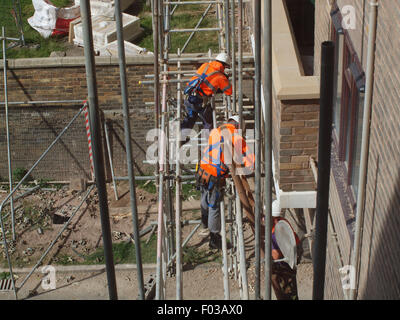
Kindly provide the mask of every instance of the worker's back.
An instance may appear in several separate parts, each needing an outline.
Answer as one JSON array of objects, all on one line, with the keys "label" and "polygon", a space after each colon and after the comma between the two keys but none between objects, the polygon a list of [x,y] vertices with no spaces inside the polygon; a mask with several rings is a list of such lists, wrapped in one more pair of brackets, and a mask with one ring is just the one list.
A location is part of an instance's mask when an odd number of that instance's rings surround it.
[{"label": "worker's back", "polygon": [[232,88],[230,84],[228,79],[224,73],[224,67],[222,63],[218,61],[213,61],[211,62],[202,64],[198,70],[197,69],[196,75],[192,77],[189,83],[193,80],[197,79],[199,77],[204,73],[208,76],[205,79],[200,85],[200,95],[211,96],[216,93],[220,90],[222,92],[227,95],[232,95]]},{"label": "worker's back", "polygon": [[219,177],[227,174],[228,170],[227,166],[233,163],[233,161],[237,164],[244,164],[245,167],[252,168],[254,165],[254,154],[251,153],[245,141],[234,124],[229,123],[223,125],[218,128],[214,129],[210,132],[208,146],[204,149],[200,163],[200,167],[213,176]]}]

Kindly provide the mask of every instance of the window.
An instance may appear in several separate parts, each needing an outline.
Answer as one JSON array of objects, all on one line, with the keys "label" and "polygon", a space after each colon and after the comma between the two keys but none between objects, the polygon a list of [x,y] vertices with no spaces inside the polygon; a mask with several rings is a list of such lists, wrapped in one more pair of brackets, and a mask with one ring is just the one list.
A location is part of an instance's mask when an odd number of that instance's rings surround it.
[{"label": "window", "polygon": [[332,40],[334,41],[336,50],[335,55],[335,79],[334,96],[333,133],[338,143],[338,147],[337,152],[340,160],[344,165],[345,170],[344,174],[349,191],[352,195],[353,200],[357,196],[361,142],[363,111],[365,84],[365,75],[363,71],[358,57],[354,49],[347,31],[342,28],[342,19],[340,11],[337,6],[331,11],[332,23]]}]

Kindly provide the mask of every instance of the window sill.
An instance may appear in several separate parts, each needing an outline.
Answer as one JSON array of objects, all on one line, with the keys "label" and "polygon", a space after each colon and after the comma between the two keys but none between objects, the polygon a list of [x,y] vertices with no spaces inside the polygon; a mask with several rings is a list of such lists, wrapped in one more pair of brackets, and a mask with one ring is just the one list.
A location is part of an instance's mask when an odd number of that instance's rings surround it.
[{"label": "window sill", "polygon": [[278,100],[320,99],[320,88],[319,77],[315,76],[304,76],[304,72],[303,67],[289,19],[287,8],[284,0],[272,1],[272,23],[273,27],[272,42],[272,62],[273,84]]}]

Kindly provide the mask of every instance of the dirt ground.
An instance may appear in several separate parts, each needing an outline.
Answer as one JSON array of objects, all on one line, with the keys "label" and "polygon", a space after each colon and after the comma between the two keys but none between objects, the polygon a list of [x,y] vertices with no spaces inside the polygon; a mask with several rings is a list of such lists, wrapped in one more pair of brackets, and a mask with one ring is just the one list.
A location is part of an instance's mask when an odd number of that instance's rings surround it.
[{"label": "dirt ground", "polygon": [[[72,299],[87,300],[108,299],[108,290],[105,270],[101,265],[93,266],[82,265],[83,257],[96,251],[102,244],[101,227],[96,194],[93,190],[91,195],[74,216],[69,227],[63,232],[61,237],[49,252],[42,265],[50,264],[56,268],[57,289],[53,290],[44,290],[41,285],[42,278],[41,265],[18,293],[18,299]],[[69,218],[77,205],[81,202],[85,192],[71,191],[65,188],[55,191],[41,191],[24,198],[15,203],[17,241],[11,244],[12,250],[13,268],[18,278],[16,282],[17,288],[26,275],[28,268],[35,264],[36,262],[63,227],[63,224],[55,224],[53,219],[62,217]],[[183,298],[189,300],[224,300],[223,276],[220,257],[215,260],[215,255],[210,255],[210,263],[203,260],[196,264],[185,264],[183,268]],[[127,183],[120,183],[118,187],[119,201],[115,200],[114,191],[111,184],[108,185],[108,193],[111,229],[114,243],[131,241],[129,236],[132,232],[132,220],[129,214],[130,197]],[[138,296],[136,265],[116,265],[116,276],[119,299],[135,300]],[[139,230],[142,230],[157,220],[156,208],[157,196],[137,187],[137,201],[139,216]],[[298,289],[300,299],[312,299],[312,266],[306,258],[298,267]],[[250,297],[254,297],[254,238],[249,226],[245,224],[244,230],[248,267],[249,291]],[[208,252],[208,238],[196,232],[186,246],[190,248],[196,248],[197,252]],[[189,209],[199,205],[197,199],[184,202],[183,220],[199,220],[200,213]],[[232,271],[230,281],[230,299],[240,299],[239,285]],[[166,299],[175,300],[175,278],[173,275],[166,280]],[[144,264],[144,282],[148,281],[151,275],[155,276],[156,268],[155,264]],[[14,299],[13,292],[0,292],[0,299]],[[183,240],[190,233],[195,225],[188,225],[183,228]],[[11,238],[9,219],[6,219],[7,239]],[[2,271],[7,271],[7,264],[2,256]],[[7,193],[0,193],[0,199],[4,198]],[[265,285],[261,281],[261,294]],[[263,279],[263,268],[261,268],[261,279]],[[149,234],[142,237],[148,238]],[[64,264],[75,264],[70,266]]]}]

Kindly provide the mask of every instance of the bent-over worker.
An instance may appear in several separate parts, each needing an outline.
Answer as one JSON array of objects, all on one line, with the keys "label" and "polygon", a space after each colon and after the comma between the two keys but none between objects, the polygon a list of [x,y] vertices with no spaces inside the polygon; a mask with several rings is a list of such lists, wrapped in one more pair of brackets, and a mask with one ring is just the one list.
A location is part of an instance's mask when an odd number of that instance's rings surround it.
[{"label": "bent-over worker", "polygon": [[230,62],[227,53],[220,53],[217,56],[215,61],[204,63],[199,68],[196,73],[190,80],[185,90],[186,97],[184,101],[184,104],[186,108],[186,116],[181,124],[182,135],[183,139],[187,138],[194,126],[196,121],[200,117],[203,123],[204,129],[212,130],[213,124],[212,108],[209,99],[217,93],[223,93],[229,96],[232,95],[232,88],[227,76],[224,72],[225,68],[229,66]]},{"label": "bent-over worker", "polygon": [[[289,264],[283,261],[273,262],[271,270],[271,283],[275,293],[277,300],[298,300],[297,281],[297,271],[296,266],[292,269]],[[282,217],[281,211],[274,201],[272,207],[272,260],[278,260],[284,258],[282,253],[278,245],[275,234],[275,227],[278,222],[282,220],[290,224],[286,219]],[[300,261],[303,250],[299,238],[291,226],[290,226],[294,234],[297,250],[297,265]]]},{"label": "bent-over worker", "polygon": [[[209,245],[210,249],[221,249],[221,237],[219,233],[221,228],[220,213],[220,204],[223,199],[223,189],[225,185],[225,179],[229,173],[229,169],[227,165],[232,164],[234,159],[236,166],[243,166],[247,169],[253,171],[255,158],[253,153],[249,149],[244,138],[239,134],[239,116],[232,116],[228,119],[228,123],[212,130],[209,136],[208,146],[204,149],[201,160],[198,166],[196,174],[197,183],[201,191],[201,211],[203,228],[208,228],[210,232],[210,240]],[[229,148],[229,152],[225,148]]]}]

